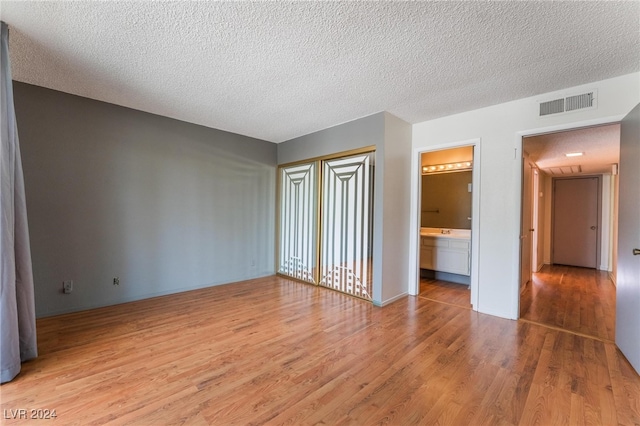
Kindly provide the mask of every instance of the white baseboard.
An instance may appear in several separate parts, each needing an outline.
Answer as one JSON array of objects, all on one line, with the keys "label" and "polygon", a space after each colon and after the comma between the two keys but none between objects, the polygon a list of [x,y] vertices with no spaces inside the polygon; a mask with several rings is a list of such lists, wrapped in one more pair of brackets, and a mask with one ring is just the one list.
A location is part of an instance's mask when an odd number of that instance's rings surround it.
[{"label": "white baseboard", "polygon": [[398,300],[407,296],[409,294],[405,292],[395,296],[382,302],[374,301],[373,302],[374,306],[381,307],[383,307],[392,303]]}]

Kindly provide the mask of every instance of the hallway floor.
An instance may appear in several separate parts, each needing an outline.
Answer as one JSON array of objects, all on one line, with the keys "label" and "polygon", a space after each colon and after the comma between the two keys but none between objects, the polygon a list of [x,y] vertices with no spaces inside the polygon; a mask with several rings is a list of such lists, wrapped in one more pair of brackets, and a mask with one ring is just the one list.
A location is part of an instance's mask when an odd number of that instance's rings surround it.
[{"label": "hallway floor", "polygon": [[533,274],[533,278],[521,294],[520,319],[562,329],[575,333],[608,341],[615,341],[615,286],[606,272],[585,268],[557,265],[545,265],[540,272]]}]

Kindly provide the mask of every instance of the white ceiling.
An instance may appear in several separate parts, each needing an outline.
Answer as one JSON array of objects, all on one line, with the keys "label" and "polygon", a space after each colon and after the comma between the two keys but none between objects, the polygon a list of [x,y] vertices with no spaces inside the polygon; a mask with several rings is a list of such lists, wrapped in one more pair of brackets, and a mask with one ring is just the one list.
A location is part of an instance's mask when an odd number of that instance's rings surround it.
[{"label": "white ceiling", "polygon": [[[606,125],[533,136],[523,139],[523,149],[529,154],[529,158],[545,173],[554,176],[563,176],[584,174],[611,174],[613,165],[619,164],[620,148],[620,124]],[[581,157],[566,157],[565,153],[574,153],[583,152]]]},{"label": "white ceiling", "polygon": [[280,2],[57,2],[18,2],[1,0],[0,17],[9,24],[13,79],[269,141],[279,142],[385,110],[412,123],[640,71],[640,2]]}]

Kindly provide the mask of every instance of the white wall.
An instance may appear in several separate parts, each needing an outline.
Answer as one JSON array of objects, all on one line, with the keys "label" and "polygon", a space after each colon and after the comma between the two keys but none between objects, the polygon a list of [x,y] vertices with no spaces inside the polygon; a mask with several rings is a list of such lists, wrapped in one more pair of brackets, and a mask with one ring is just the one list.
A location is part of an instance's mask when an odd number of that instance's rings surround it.
[{"label": "white wall", "polygon": [[[14,83],[16,112],[23,159],[38,317],[74,311],[274,274],[275,191],[276,149],[275,144],[21,83]],[[62,280],[74,280],[74,291],[70,294],[62,294]],[[113,286],[113,277],[120,277],[120,286]]]},{"label": "white wall", "polygon": [[[507,318],[518,318],[519,231],[520,227],[521,163],[522,136],[614,121],[618,121],[640,101],[640,74],[635,73],[577,87],[420,123],[413,125],[413,150],[441,144],[477,138],[482,139],[482,157],[479,165],[482,190],[479,217],[479,270],[478,311]],[[566,92],[594,89],[598,90],[598,108],[539,119],[537,115],[537,100],[548,100],[554,95],[562,96]],[[419,179],[418,174],[410,179]]]},{"label": "white wall", "polygon": [[384,223],[382,247],[382,262],[377,262],[382,265],[382,271],[377,271],[382,278],[381,294],[375,300],[385,305],[408,293],[409,275],[406,265],[409,254],[410,235],[415,234],[410,232],[407,219],[410,215],[410,208],[411,196],[409,183],[411,176],[411,140],[412,130],[410,125],[389,113],[385,113],[384,155],[381,160],[384,164],[384,202],[383,213]]}]

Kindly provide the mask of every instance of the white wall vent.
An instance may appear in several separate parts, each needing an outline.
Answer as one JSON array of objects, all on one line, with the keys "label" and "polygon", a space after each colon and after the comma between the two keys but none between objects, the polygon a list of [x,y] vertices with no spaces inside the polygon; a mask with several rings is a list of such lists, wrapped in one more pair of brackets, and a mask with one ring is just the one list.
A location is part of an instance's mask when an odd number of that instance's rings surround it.
[{"label": "white wall vent", "polygon": [[589,108],[593,107],[595,97],[593,92],[590,92],[582,94],[567,97],[565,100],[565,111],[571,111],[579,109]]},{"label": "white wall vent", "polygon": [[553,114],[561,113],[565,111],[565,98],[560,98],[562,99],[558,99],[539,103],[539,115],[542,116]]},{"label": "white wall vent", "polygon": [[568,96],[546,101],[538,101],[539,110],[537,115],[541,117],[587,109],[595,109],[597,106],[597,102],[596,90],[591,90],[583,93],[568,95]]}]

